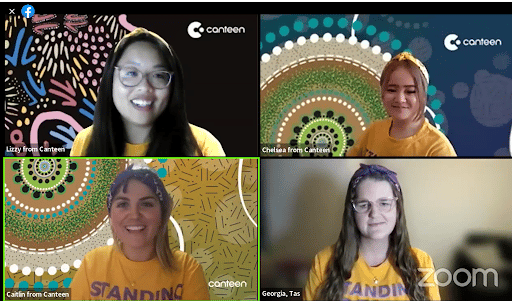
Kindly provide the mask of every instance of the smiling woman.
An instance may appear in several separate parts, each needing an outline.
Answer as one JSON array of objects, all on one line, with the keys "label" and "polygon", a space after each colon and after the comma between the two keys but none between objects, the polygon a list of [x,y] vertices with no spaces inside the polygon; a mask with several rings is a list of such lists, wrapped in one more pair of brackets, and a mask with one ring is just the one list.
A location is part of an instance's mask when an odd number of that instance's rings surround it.
[{"label": "smiling woman", "polygon": [[384,68],[380,81],[382,102],[390,118],[375,122],[368,128],[352,148],[348,151],[347,156],[456,156],[455,150],[446,136],[428,122],[424,115],[427,98],[427,92],[429,81],[429,75],[423,63],[407,52],[403,52],[394,57]]},{"label": "smiling woman", "polygon": [[126,183],[125,187],[120,188],[116,195],[112,200],[110,219],[113,232],[116,238],[123,243],[123,252],[128,259],[135,261],[147,261],[155,256],[155,238],[159,227],[162,222],[162,209],[157,197],[148,186],[136,179],[133,179]]},{"label": "smiling woman", "polygon": [[76,137],[70,155],[75,156],[226,156],[219,141],[209,131],[188,123],[185,107],[182,66],[176,54],[170,45],[159,36],[139,27],[124,37],[110,54],[106,63],[95,109],[93,125],[83,130]]},{"label": "smiling woman", "polygon": [[168,223],[171,213],[173,202],[158,175],[149,168],[132,165],[116,177],[112,184],[107,199],[107,204],[115,245],[96,248],[86,255],[71,284],[71,299],[85,300],[92,299],[164,299],[204,300],[209,299],[208,287],[201,266],[192,256],[177,250],[172,251],[169,246]]}]

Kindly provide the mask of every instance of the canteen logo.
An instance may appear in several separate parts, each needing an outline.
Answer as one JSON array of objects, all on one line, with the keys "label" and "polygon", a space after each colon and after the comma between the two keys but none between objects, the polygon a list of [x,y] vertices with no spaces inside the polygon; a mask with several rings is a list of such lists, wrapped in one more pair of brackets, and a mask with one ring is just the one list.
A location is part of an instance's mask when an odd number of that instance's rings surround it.
[{"label": "canteen logo", "polygon": [[201,23],[197,21],[189,23],[187,30],[190,37],[196,39],[201,38],[203,34],[245,34],[245,28],[243,27],[219,26],[213,26],[203,27]]},{"label": "canteen logo", "polygon": [[[444,44],[447,49],[451,51],[454,51],[458,49],[458,48],[456,45],[460,45],[461,44],[460,40],[457,40],[458,36],[455,34],[451,34],[447,35],[444,41]],[[454,43],[455,40],[455,44],[456,44],[455,46]]]},{"label": "canteen logo", "polygon": [[187,30],[189,35],[193,38],[196,39],[201,37],[201,34],[198,32],[204,32],[204,28],[201,27],[201,23],[196,21],[190,23]]},{"label": "canteen logo", "polygon": [[455,51],[459,49],[459,46],[501,46],[503,42],[499,39],[490,39],[482,38],[472,39],[474,38],[468,39],[462,39],[464,40],[459,39],[457,34],[452,33],[446,36],[444,40],[444,45],[447,49],[451,51]]},{"label": "canteen logo", "polygon": [[35,14],[35,10],[34,7],[29,4],[27,4],[23,6],[21,10],[22,16],[26,18],[30,18]]}]

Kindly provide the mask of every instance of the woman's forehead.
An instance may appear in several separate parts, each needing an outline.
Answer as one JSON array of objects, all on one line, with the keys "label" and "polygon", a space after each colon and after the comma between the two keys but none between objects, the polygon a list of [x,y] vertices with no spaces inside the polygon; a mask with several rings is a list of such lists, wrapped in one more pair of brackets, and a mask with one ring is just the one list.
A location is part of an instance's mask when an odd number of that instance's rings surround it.
[{"label": "woman's forehead", "polygon": [[378,198],[394,196],[394,193],[391,185],[387,180],[381,179],[366,178],[361,180],[356,188],[356,196],[359,198],[374,198],[378,199]]},{"label": "woman's forehead", "polygon": [[143,68],[145,67],[150,68],[165,67],[165,61],[163,55],[159,50],[154,44],[147,41],[136,41],[126,47],[121,55],[117,64],[122,66],[126,65],[130,65],[136,67]]},{"label": "woman's forehead", "polygon": [[139,180],[134,178],[132,178],[119,185],[116,192],[115,193],[114,198],[115,198],[122,195],[127,195],[148,196],[152,196],[156,197],[156,196],[155,192],[151,189],[151,187]]},{"label": "woman's forehead", "polygon": [[415,80],[413,75],[410,69],[403,66],[400,66],[394,70],[390,75],[387,84],[389,85],[412,86],[416,86]]}]

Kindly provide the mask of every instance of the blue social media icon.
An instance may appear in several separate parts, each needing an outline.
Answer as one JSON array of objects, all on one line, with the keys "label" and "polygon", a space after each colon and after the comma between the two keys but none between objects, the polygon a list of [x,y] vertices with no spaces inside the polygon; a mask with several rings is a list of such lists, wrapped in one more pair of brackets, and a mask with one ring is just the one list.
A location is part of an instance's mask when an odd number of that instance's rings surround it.
[{"label": "blue social media icon", "polygon": [[22,7],[21,12],[22,16],[26,18],[30,18],[34,15],[35,11],[34,7],[29,4],[27,4]]}]

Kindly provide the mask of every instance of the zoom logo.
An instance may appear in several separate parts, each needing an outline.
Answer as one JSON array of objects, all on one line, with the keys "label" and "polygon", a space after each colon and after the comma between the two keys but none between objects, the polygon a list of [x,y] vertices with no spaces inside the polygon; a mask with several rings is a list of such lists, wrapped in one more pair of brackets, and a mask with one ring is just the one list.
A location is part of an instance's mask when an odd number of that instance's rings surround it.
[{"label": "zoom logo", "polygon": [[245,28],[243,27],[219,26],[213,26],[203,27],[201,23],[197,21],[194,21],[189,24],[187,31],[190,37],[196,39],[201,38],[203,34],[245,34]]},{"label": "zoom logo", "polygon": [[472,39],[463,39],[462,41],[459,39],[457,34],[450,34],[445,37],[444,41],[444,45],[447,49],[451,51],[455,51],[459,49],[459,46],[501,46],[503,42],[499,39],[488,39],[484,38]]}]

